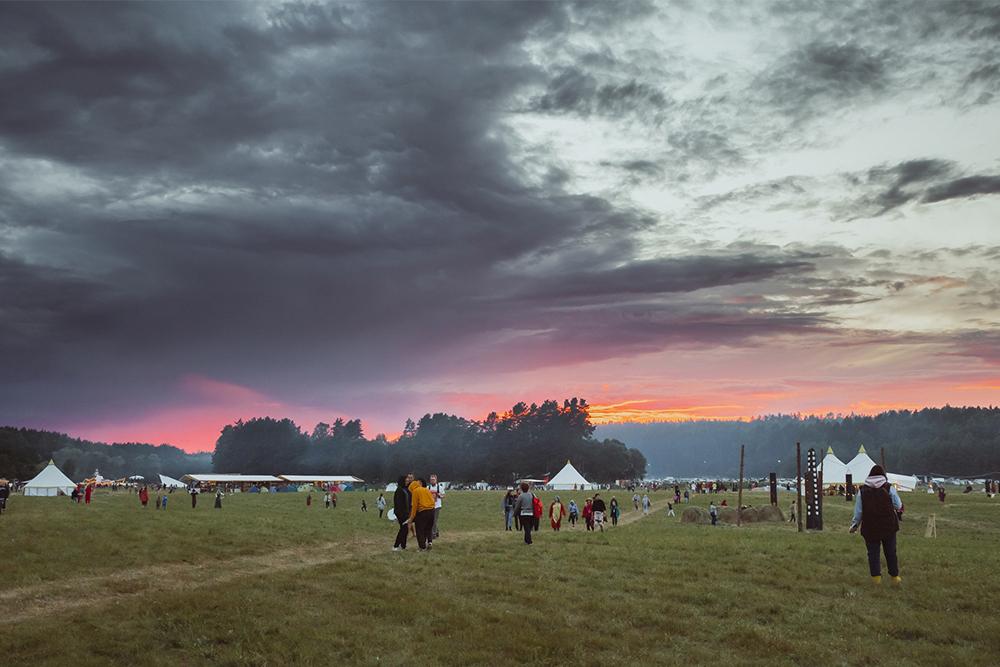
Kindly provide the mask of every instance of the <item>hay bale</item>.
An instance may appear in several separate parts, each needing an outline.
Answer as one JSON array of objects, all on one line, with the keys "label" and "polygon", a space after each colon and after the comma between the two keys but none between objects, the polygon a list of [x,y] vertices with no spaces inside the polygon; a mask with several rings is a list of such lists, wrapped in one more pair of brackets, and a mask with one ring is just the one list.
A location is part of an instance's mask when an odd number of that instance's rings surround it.
[{"label": "hay bale", "polygon": [[738,515],[736,509],[727,507],[722,509],[719,515],[719,519],[722,523],[731,524],[736,524]]},{"label": "hay bale", "polygon": [[769,522],[784,522],[785,518],[780,508],[767,505],[758,509],[759,520]]},{"label": "hay bale", "polygon": [[683,523],[706,524],[711,523],[711,518],[709,513],[707,510],[697,507],[688,507],[683,510],[680,520]]},{"label": "hay bale", "polygon": [[753,507],[742,510],[741,515],[742,519],[742,523],[754,523],[759,521],[759,512]]}]

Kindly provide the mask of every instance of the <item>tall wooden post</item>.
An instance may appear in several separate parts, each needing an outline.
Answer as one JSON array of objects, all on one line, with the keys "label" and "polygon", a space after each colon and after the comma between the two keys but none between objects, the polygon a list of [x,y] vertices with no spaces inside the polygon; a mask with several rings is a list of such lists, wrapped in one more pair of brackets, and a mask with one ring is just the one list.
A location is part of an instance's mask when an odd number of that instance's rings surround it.
[{"label": "tall wooden post", "polygon": [[803,532],[802,502],[801,491],[802,482],[801,467],[801,452],[800,443],[797,443],[797,482],[796,486],[797,500],[797,526],[798,532]]},{"label": "tall wooden post", "polygon": [[741,445],[741,452],[740,475],[739,480],[738,503],[738,510],[737,527],[741,527],[742,509],[743,471],[744,473],[744,455],[745,445]]}]

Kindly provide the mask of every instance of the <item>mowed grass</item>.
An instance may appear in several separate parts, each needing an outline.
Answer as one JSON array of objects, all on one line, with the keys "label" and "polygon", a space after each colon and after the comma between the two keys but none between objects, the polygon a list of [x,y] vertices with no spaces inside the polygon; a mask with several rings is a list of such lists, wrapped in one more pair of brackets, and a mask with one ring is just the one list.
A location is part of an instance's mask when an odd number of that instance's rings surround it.
[{"label": "mowed grass", "polygon": [[[995,664],[1000,647],[1000,616],[992,611],[1000,589],[997,556],[1000,539],[1000,501],[954,491],[944,505],[925,493],[902,494],[907,510],[898,541],[903,583],[874,586],[868,575],[863,539],[846,534],[854,504],[827,498],[824,531],[799,534],[791,524],[748,524],[741,528],[683,524],[666,513],[666,492],[651,494],[655,509],[650,515],[595,535],[578,528],[554,534],[545,518],[532,548],[522,546],[520,533],[504,532],[498,492],[449,492],[434,551],[392,553],[393,524],[377,518],[376,493],[344,493],[337,509],[324,510],[319,493],[307,509],[304,494],[234,495],[217,511],[206,494],[193,511],[186,497],[173,493],[169,511],[141,510],[135,495],[99,493],[89,507],[58,499],[13,498],[0,523],[3,564],[0,574],[0,651],[4,664],[300,665],[623,665],[634,664],[905,665]],[[690,504],[703,507],[722,498],[735,506],[735,494],[693,496]],[[923,538],[928,513],[937,515],[938,538]],[[642,514],[632,509],[630,492],[616,492],[626,517]],[[766,493],[744,493],[744,503],[764,504]],[[558,494],[582,504],[584,492]],[[792,494],[782,493],[779,506],[787,512]],[[555,493],[542,493],[546,507]],[[370,512],[359,512],[364,497]]]}]

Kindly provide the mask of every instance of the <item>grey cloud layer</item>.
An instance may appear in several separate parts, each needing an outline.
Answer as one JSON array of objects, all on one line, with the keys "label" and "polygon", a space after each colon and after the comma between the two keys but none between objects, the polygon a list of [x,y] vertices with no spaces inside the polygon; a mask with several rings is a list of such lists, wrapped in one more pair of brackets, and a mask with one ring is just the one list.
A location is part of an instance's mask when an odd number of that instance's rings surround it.
[{"label": "grey cloud layer", "polygon": [[[687,182],[749,167],[764,143],[802,141],[793,129],[855,100],[884,98],[914,83],[906,52],[910,36],[880,47],[877,30],[846,38],[850,10],[825,18],[760,71],[715,77],[693,98],[674,93],[673,86],[690,83],[681,55],[667,63],[619,38],[669,10],[643,3],[408,3],[331,5],[231,3],[11,3],[0,9],[0,362],[0,399],[10,418],[39,416],[49,410],[84,413],[111,400],[133,409],[171,394],[175,378],[191,372],[300,399],[327,383],[348,385],[482,368],[532,367],[644,352],[687,342],[733,344],[775,334],[808,333],[835,325],[823,308],[868,297],[829,277],[829,266],[855,263],[848,250],[720,244],[682,255],[683,237],[653,260],[643,253],[641,235],[666,223],[658,217],[619,199],[570,191],[556,164],[542,186],[532,181],[508,121],[518,114],[635,124],[654,134],[663,153],[624,157],[616,168],[633,180],[683,190]],[[881,209],[999,192],[997,178],[929,157],[925,162],[873,167],[856,185]],[[947,39],[984,40],[1000,19],[979,5],[943,9],[927,5],[924,20],[897,29],[913,36],[932,23]],[[973,59],[961,83],[970,101],[996,90],[998,78],[989,60]],[[801,191],[794,180],[719,196],[743,200]],[[500,329],[528,332],[481,355],[472,347]],[[583,48],[573,35],[606,42],[603,48]],[[785,4],[776,4],[765,20],[783,22]]]}]

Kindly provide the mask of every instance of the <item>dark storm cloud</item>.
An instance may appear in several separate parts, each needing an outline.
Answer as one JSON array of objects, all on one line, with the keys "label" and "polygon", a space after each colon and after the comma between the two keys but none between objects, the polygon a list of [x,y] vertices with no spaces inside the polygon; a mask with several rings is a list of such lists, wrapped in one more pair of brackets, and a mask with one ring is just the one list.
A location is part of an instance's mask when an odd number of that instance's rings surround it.
[{"label": "dark storm cloud", "polygon": [[938,202],[950,199],[972,197],[977,195],[1000,194],[1000,176],[972,176],[962,178],[937,186],[930,188],[923,198],[923,202],[930,203]]},{"label": "dark storm cloud", "polygon": [[530,108],[535,111],[546,113],[573,113],[585,117],[595,114],[619,118],[632,115],[647,119],[655,117],[671,106],[671,101],[660,91],[648,83],[632,80],[622,83],[600,82],[597,76],[574,67],[567,67],[555,75],[548,85],[546,92],[533,101]]}]

